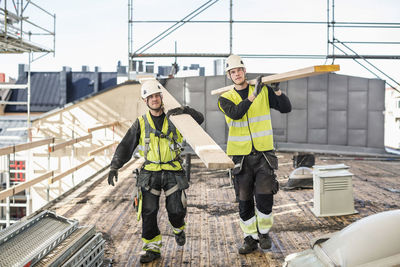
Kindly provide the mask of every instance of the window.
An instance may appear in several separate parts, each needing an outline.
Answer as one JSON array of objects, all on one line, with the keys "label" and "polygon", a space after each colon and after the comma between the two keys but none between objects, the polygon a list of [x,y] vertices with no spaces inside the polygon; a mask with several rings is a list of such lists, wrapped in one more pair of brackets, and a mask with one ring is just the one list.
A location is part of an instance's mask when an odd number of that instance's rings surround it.
[{"label": "window", "polygon": [[25,180],[25,161],[10,161],[10,181],[13,182],[24,182]]}]

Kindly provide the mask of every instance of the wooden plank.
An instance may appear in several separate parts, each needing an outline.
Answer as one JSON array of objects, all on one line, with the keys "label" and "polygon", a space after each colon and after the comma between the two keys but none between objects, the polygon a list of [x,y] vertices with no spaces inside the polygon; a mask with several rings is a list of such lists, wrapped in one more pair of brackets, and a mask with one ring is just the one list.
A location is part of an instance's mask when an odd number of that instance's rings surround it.
[{"label": "wooden plank", "polygon": [[[340,65],[316,65],[318,66],[313,66],[305,68],[287,72],[278,74],[270,75],[262,78],[262,82],[268,84],[276,82],[281,82],[296,79],[308,77],[338,71],[340,70]],[[233,89],[234,85],[227,86],[217,89],[211,91],[211,95],[221,94],[232,89]],[[249,84],[254,85],[256,81],[255,79],[247,81]]]},{"label": "wooden plank", "polygon": [[101,147],[91,151],[88,154],[88,156],[92,156],[109,148],[109,147],[113,147],[111,146],[115,145],[119,143],[116,141],[112,143]]},{"label": "wooden plank", "polygon": [[78,165],[53,177],[49,179],[49,184],[51,184],[74,172],[79,169],[89,164],[94,161],[94,158],[91,158]]},{"label": "wooden plank", "polygon": [[0,155],[5,155],[14,153],[14,146],[10,146],[6,147],[0,148]]},{"label": "wooden plank", "polygon": [[44,145],[49,144],[54,142],[54,138],[49,138],[45,139],[32,142],[9,146],[8,147],[0,148],[0,156],[3,155],[11,154],[13,153],[22,151],[37,147]]},{"label": "wooden plank", "polygon": [[[170,119],[187,141],[199,157],[203,162],[207,168],[214,169],[222,169],[233,168],[234,165],[232,161],[220,147],[203,129],[190,115],[182,114],[183,115],[171,116]],[[181,106],[177,100],[160,84],[162,90],[164,107],[166,111]]]},{"label": "wooden plank", "polygon": [[115,121],[113,122],[107,123],[102,125],[90,128],[89,128],[86,130],[90,133],[97,130],[107,128],[113,126],[119,125],[120,123],[119,121]]},{"label": "wooden plank", "polygon": [[26,182],[20,184],[16,186],[15,185],[15,189],[14,194],[15,194],[24,190],[40,182],[41,182],[46,179],[54,175],[54,171],[50,171],[40,176]]},{"label": "wooden plank", "polygon": [[16,145],[15,146],[15,152],[17,152],[21,151],[26,150],[37,147],[49,144],[54,143],[54,138],[45,138],[47,139],[39,140],[27,143]]},{"label": "wooden plank", "polygon": [[72,139],[68,141],[53,145],[48,146],[49,152],[53,152],[59,149],[63,148],[72,144],[78,143],[87,139],[91,139],[92,138],[92,134],[89,134],[78,138]]},{"label": "wooden plank", "polygon": [[0,191],[0,200],[6,199],[6,198],[14,195],[14,187],[10,187],[12,188],[9,188],[5,190]]},{"label": "wooden plank", "polygon": [[14,195],[37,183],[38,183],[52,176],[54,172],[52,171],[50,171],[40,176],[26,182],[24,182],[20,184],[7,189],[0,192],[0,200],[2,200],[6,198]]}]

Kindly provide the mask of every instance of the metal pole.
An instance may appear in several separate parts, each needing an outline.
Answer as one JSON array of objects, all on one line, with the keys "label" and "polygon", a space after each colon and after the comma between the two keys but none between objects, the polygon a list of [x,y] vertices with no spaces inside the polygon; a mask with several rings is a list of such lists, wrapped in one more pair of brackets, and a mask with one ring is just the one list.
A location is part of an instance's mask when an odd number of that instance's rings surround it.
[{"label": "metal pole", "polygon": [[[7,163],[6,181],[6,187],[7,189],[10,188],[10,154],[7,155],[6,165]],[[9,227],[10,225],[10,197],[7,197],[6,200],[6,227]]]},{"label": "metal pole", "polygon": [[[75,145],[73,144],[71,148],[71,166],[74,166],[75,162]],[[76,138],[75,137],[74,130],[75,118],[73,119],[72,134],[72,139]],[[72,183],[72,187],[75,187],[74,178],[75,171],[74,173],[73,171],[71,175]],[[60,181],[60,188],[61,186],[61,179]]]},{"label": "metal pole", "polygon": [[[334,14],[335,0],[332,0],[332,42],[335,42],[334,28],[335,26]],[[335,52],[335,46],[332,46],[332,53],[334,56]],[[332,65],[333,63],[335,59],[333,59]]]},{"label": "metal pole", "polygon": [[233,32],[232,33],[233,22],[233,0],[230,0],[230,54],[232,54],[232,44],[233,36],[232,38]]},{"label": "metal pole", "polygon": [[128,69],[129,71],[133,71],[133,62],[131,57],[130,56],[133,51],[133,22],[132,24],[133,16],[133,0],[128,0]]},{"label": "metal pole", "polygon": [[53,57],[55,57],[55,47],[56,43],[55,45],[56,39],[55,41],[56,29],[56,14],[54,14],[54,22],[53,37]]},{"label": "metal pole", "polygon": [[28,70],[27,95],[27,126],[28,142],[32,141],[31,131],[30,126],[30,110],[31,92],[31,63],[32,51],[29,51],[29,65]]},{"label": "metal pole", "polygon": [[[51,166],[50,159],[51,161],[50,149],[48,149],[48,165],[47,170],[50,171]],[[47,194],[47,202],[49,202],[50,195],[49,197],[50,191],[50,184],[48,181],[47,186],[46,192]]]},{"label": "metal pole", "polygon": [[328,57],[329,53],[330,37],[329,30],[330,32],[329,17],[329,11],[330,13],[329,6],[329,0],[327,0],[327,52],[326,54]]}]

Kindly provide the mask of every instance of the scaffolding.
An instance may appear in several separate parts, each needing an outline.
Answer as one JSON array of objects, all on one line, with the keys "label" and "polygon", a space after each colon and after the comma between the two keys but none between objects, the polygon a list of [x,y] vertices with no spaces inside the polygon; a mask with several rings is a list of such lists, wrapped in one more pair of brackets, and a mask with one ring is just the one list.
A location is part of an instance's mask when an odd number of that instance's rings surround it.
[{"label": "scaffolding", "polygon": [[[30,106],[31,94],[31,63],[51,53],[55,54],[55,35],[56,15],[52,14],[30,0],[0,0],[0,54],[19,54],[28,53],[28,75],[26,84],[22,84],[0,83],[0,89],[2,92],[2,97],[0,101],[0,105],[27,105],[27,121],[28,141],[32,141],[30,132],[31,122]],[[29,177],[29,163],[30,155],[28,151],[25,156],[26,161],[20,161],[13,152],[14,159],[10,161],[10,155],[2,156],[1,166],[0,188],[6,190],[12,186],[25,182],[25,177]],[[22,216],[30,214],[29,204],[30,200],[30,190],[28,189],[20,195],[7,198],[5,202],[0,203],[0,224],[8,226],[17,220],[19,212]],[[12,90],[27,90],[27,101],[9,101]],[[23,179],[15,179],[15,175],[23,175]],[[16,209],[18,210],[16,218],[11,218],[11,214],[15,214]],[[24,168],[20,168],[22,164],[16,164],[23,162]],[[39,53],[35,59],[33,55]]]},{"label": "scaffolding", "polygon": [[[235,24],[280,24],[285,25],[292,24],[315,25],[325,25],[327,34],[326,39],[326,54],[254,54],[236,53],[244,58],[308,59],[318,59],[325,60],[332,59],[332,65],[335,59],[351,59],[378,78],[380,79],[385,78],[387,84],[393,88],[400,86],[400,83],[395,80],[373,64],[367,59],[377,59],[396,60],[400,59],[400,55],[384,55],[380,54],[372,55],[366,55],[360,54],[350,45],[400,45],[400,42],[387,40],[371,41],[338,40],[336,32],[340,29],[358,29],[362,28],[371,29],[388,29],[397,30],[397,37],[400,27],[400,23],[396,22],[357,22],[335,21],[335,0],[326,0],[327,20],[323,21],[257,20],[233,20],[233,0],[229,0],[229,20],[194,20],[194,18],[221,0],[209,0],[180,20],[135,20],[134,15],[133,0],[128,0],[128,50],[129,70],[132,71],[132,63],[134,58],[185,57],[193,57],[224,58],[232,54],[233,33],[232,29]],[[212,54],[214,53],[145,53],[149,49],[181,27],[188,23],[209,24],[229,24],[229,48],[226,53]],[[134,51],[133,44],[134,40],[133,35],[133,24],[149,24],[151,23],[163,23],[172,25],[138,48]]]}]

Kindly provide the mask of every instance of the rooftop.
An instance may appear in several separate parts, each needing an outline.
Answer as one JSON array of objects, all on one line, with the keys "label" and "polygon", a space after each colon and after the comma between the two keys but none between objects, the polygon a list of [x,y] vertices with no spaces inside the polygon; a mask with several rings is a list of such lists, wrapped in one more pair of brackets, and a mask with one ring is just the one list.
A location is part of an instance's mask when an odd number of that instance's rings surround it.
[{"label": "rooftop", "polygon": [[[264,252],[260,250],[245,256],[237,254],[238,247],[242,242],[242,233],[239,227],[238,205],[235,201],[235,195],[226,170],[208,170],[196,159],[192,159],[191,186],[187,191],[188,199],[187,230],[187,243],[182,247],[177,246],[168,222],[163,195],[160,203],[159,226],[163,239],[162,258],[150,266],[179,266],[183,265],[200,266],[281,266],[287,255],[310,248],[310,241],[317,237],[340,230],[351,223],[364,217],[384,211],[400,208],[400,165],[396,159],[388,158],[356,158],[325,155],[320,154],[315,157],[316,165],[326,165],[342,163],[348,165],[353,176],[354,203],[357,214],[344,216],[316,217],[311,210],[313,206],[313,189],[308,189],[288,191],[280,190],[275,198],[274,210],[275,220],[271,235],[273,245],[271,250]],[[59,201],[52,203],[45,208],[53,210],[59,215],[79,220],[80,225],[93,224],[103,235],[106,240],[105,258],[116,266],[140,266],[139,259],[142,244],[141,237],[141,222],[137,222],[131,201],[133,188],[135,184],[131,166],[120,172],[119,180],[114,188],[107,183],[107,170]],[[292,153],[278,153],[280,165],[277,175],[281,185],[287,182],[289,176],[293,169]]]}]

